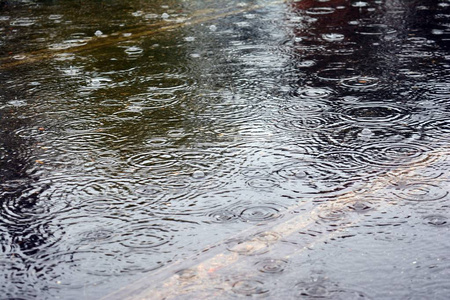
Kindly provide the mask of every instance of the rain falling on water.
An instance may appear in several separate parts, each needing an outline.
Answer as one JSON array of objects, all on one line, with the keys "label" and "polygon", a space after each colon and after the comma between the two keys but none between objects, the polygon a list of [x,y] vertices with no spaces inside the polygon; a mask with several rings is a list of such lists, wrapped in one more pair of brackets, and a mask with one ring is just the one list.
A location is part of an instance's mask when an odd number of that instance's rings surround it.
[{"label": "rain falling on water", "polygon": [[0,293],[6,299],[136,299],[226,299],[236,297],[264,297],[272,299],[447,299],[449,291],[449,168],[449,31],[450,5],[445,1],[309,1],[119,1],[18,1],[0,1]]}]

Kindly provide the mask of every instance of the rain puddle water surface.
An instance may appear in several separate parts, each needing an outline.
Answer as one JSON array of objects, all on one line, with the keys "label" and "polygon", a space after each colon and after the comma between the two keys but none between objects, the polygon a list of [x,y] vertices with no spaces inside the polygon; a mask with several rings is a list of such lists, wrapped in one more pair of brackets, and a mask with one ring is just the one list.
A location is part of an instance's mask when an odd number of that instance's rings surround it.
[{"label": "rain puddle water surface", "polygon": [[259,296],[274,299],[446,299],[450,291],[449,228],[449,164],[450,120],[449,35],[450,3],[446,1],[268,1],[119,1],[38,1],[0,0],[0,291],[3,299],[133,299],[134,295],[150,299],[222,299]]}]

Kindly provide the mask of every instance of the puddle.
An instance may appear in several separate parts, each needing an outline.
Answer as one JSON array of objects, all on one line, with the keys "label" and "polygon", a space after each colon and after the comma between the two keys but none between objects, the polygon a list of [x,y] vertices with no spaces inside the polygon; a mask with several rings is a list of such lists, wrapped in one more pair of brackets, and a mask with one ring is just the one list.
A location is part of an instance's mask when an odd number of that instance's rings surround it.
[{"label": "puddle", "polygon": [[0,277],[0,291],[5,298],[44,299],[135,299],[133,295],[157,299],[257,298],[278,299],[410,299],[421,298],[445,299],[449,292],[448,225],[450,152],[449,107],[449,4],[426,1],[419,5],[405,1],[252,1],[122,1],[29,1],[0,1]]}]

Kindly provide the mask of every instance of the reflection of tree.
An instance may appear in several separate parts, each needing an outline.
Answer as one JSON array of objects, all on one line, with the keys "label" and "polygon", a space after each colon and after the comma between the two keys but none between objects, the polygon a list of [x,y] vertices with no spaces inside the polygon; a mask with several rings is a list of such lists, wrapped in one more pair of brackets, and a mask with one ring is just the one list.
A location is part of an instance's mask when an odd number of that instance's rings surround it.
[{"label": "reflection of tree", "polygon": [[[425,63],[427,51],[432,52],[436,50],[427,39],[433,39],[440,44],[448,46],[448,43],[441,43],[441,39],[429,35],[436,28],[442,27],[437,18],[438,12],[434,1],[421,2],[419,7],[416,2],[398,1],[390,1],[377,3],[366,1],[356,1],[352,2],[341,0],[324,1],[306,0],[290,4],[290,16],[300,17],[301,22],[293,27],[292,31],[299,41],[293,49],[301,59],[313,59],[317,62],[316,68],[320,69],[335,64],[342,64],[356,69],[365,75],[374,76],[380,76],[387,80],[395,79],[399,69],[408,65],[402,57],[402,52],[409,47],[415,47],[416,57],[407,57]],[[328,34],[342,34],[342,40],[330,41],[323,37]],[[423,39],[423,45],[416,42],[412,46],[411,39]],[[421,50],[424,56],[419,55]]]}]

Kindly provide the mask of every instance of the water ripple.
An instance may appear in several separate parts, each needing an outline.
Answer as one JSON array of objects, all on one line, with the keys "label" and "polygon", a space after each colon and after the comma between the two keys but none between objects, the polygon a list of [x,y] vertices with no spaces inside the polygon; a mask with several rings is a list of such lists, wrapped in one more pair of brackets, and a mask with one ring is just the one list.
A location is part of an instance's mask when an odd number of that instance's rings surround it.
[{"label": "water ripple", "polygon": [[344,108],[339,116],[346,121],[350,121],[367,124],[378,124],[383,123],[390,124],[394,121],[402,120],[408,117],[409,115],[408,111],[404,108],[391,104],[380,102],[372,102],[368,103],[356,104],[350,107]]},{"label": "water ripple", "polygon": [[288,264],[288,261],[283,259],[263,259],[265,260],[258,261],[256,264],[258,270],[263,273],[274,274],[282,273],[285,269]]},{"label": "water ripple", "polygon": [[232,287],[232,291],[237,294],[247,296],[260,296],[268,293],[269,291],[265,286],[265,285],[262,281],[254,280],[241,280],[236,282],[235,282]]},{"label": "water ripple", "polygon": [[324,81],[334,81],[336,82],[344,80],[350,80],[356,78],[359,76],[359,71],[358,73],[355,69],[349,68],[343,66],[341,67],[336,67],[324,69],[318,72],[316,76],[320,79]]},{"label": "water ripple", "polygon": [[280,211],[282,208],[277,207],[280,205],[262,205],[258,206],[253,206],[246,208],[241,211],[239,215],[241,219],[245,222],[260,222],[272,220],[281,217],[282,213],[281,215]]},{"label": "water ripple", "polygon": [[413,164],[417,165],[418,164],[428,162],[432,159],[436,159],[430,155],[431,149],[424,145],[411,143],[381,143],[379,144],[372,144],[365,146],[361,149],[363,155],[356,158],[362,163],[363,163],[379,167],[388,168],[406,166]]},{"label": "water ripple", "polygon": [[399,185],[396,186],[393,192],[394,195],[399,198],[404,200],[416,202],[421,202],[436,201],[441,200],[447,198],[449,192],[447,189],[435,184],[429,183],[422,183],[411,183]]}]

